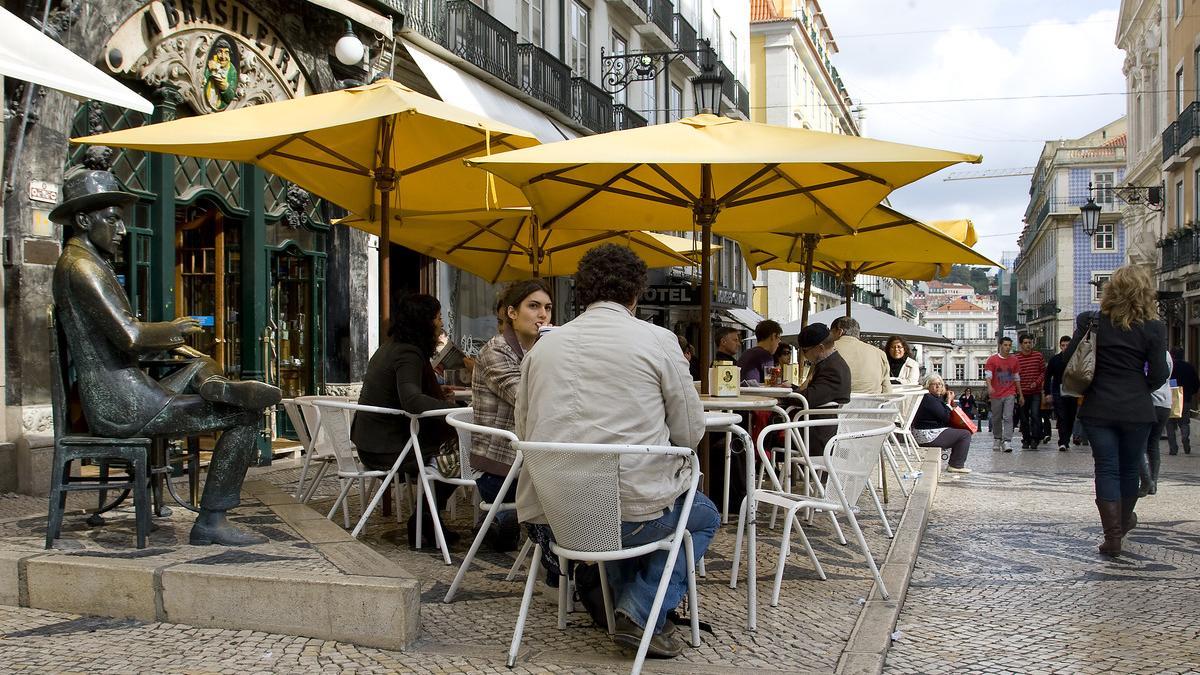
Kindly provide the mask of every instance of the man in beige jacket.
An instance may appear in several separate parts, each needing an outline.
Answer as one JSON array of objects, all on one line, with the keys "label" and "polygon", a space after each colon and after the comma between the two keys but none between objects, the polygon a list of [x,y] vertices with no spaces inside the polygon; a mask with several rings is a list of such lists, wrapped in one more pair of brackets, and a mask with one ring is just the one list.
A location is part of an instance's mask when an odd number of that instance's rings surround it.
[{"label": "man in beige jacket", "polygon": [[831,325],[831,333],[835,338],[834,349],[840,353],[849,366],[851,374],[851,392],[863,394],[891,393],[890,370],[886,355],[882,350],[859,339],[860,325],[855,319],[848,317],[838,317]]},{"label": "man in beige jacket", "polygon": [[[516,434],[523,440],[536,441],[697,447],[705,430],[703,410],[686,361],[672,332],[636,318],[633,312],[646,284],[646,266],[629,248],[605,244],[586,253],[574,280],[577,299],[588,308],[580,316],[543,336],[523,359],[515,414]],[[619,466],[623,545],[627,547],[653,542],[671,534],[680,519],[684,496],[690,483],[690,463],[683,457],[658,455],[622,455]],[[614,639],[622,645],[637,649],[668,554],[661,551],[643,557],[607,566],[615,597],[616,623]],[[686,643],[664,632],[667,611],[678,606],[687,588],[684,556],[678,557],[657,622],[649,653],[663,658],[681,654]],[[703,556],[719,524],[718,510],[707,497],[697,493],[686,522],[698,558]],[[518,481],[517,506],[521,521],[545,522],[533,479],[529,479],[527,458]]]}]

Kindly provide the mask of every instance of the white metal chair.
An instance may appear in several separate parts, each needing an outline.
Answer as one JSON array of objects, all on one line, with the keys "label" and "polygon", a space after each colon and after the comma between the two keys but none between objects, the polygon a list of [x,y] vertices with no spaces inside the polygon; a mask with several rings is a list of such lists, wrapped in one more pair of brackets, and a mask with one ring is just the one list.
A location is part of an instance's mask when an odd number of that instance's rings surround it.
[{"label": "white metal chair", "polygon": [[[302,396],[291,399],[284,399],[282,403],[304,451],[304,456],[296,491],[294,497],[302,503],[307,503],[315,493],[328,467],[337,461],[326,437],[316,438],[315,434],[318,427],[320,414],[312,402],[319,400],[347,400],[343,397],[329,396]],[[315,474],[309,477],[313,462],[317,463]],[[305,492],[306,482],[310,484]]]},{"label": "white metal chair", "polygon": [[[893,428],[891,417],[895,411],[888,411],[889,415],[885,422],[878,419],[815,420],[782,423],[765,427],[758,440],[761,456],[765,456],[762,444],[766,436],[773,431],[837,425],[840,429],[826,447],[828,483],[826,498],[793,494],[778,490],[756,490],[753,499],[746,499],[751,510],[761,503],[784,507],[786,515],[771,604],[777,606],[784,567],[790,548],[792,527],[797,530],[819,577],[824,578],[824,573],[813,553],[797,517],[797,512],[804,508],[814,508],[843,515],[848,522],[884,599],[890,598],[855,516],[855,504],[868,483],[872,472],[879,459],[881,445]],[[747,582],[749,591],[748,608],[754,609],[753,599],[757,581],[755,568],[749,564]],[[754,516],[752,511],[743,520],[749,523],[749,549],[753,552]],[[735,557],[731,578],[731,588],[736,583],[738,557]],[[739,521],[738,541],[735,551],[739,550],[743,531]]]},{"label": "white metal chair", "polygon": [[[600,577],[610,635],[615,629],[615,615],[604,563],[643,556],[658,550],[666,550],[668,555],[631,672],[640,674],[659,614],[670,609],[662,607],[667,586],[681,547],[685,549],[688,587],[687,594],[691,618],[691,645],[699,646],[699,611],[695,577],[695,557],[686,517],[681,517],[673,533],[662,540],[629,548],[623,548],[618,461],[622,455],[673,455],[690,464],[691,476],[682,509],[683,514],[690,513],[700,476],[698,459],[693,449],[676,447],[532,442],[515,440],[511,446],[523,455],[527,477],[533,482],[555,539],[550,551],[559,556],[565,574],[567,560],[598,562],[600,566]],[[508,667],[514,667],[540,566],[541,547],[539,543],[534,548],[523,597],[507,659]],[[559,629],[566,628],[568,582],[562,577],[559,586]]]},{"label": "white metal chair", "polygon": [[[414,453],[417,466],[424,467],[418,474],[415,537],[419,549],[423,544],[423,511],[426,506],[430,509],[436,542],[446,565],[451,565],[449,550],[445,540],[444,531],[437,509],[435,495],[430,480],[436,480],[456,485],[474,485],[474,479],[451,478],[443,477],[435,470],[431,472],[426,464],[420,443],[419,432],[421,420],[443,417],[463,408],[454,407],[429,410],[422,413],[410,413],[406,411],[397,411],[410,420],[410,439],[392,469],[394,474],[409,451]],[[383,495],[378,492],[371,505],[374,505]]]},{"label": "white metal chair", "polygon": [[341,399],[318,399],[310,402],[316,414],[316,425],[313,434],[314,443],[325,442],[333,453],[341,486],[337,497],[327,516],[330,520],[340,506],[343,510],[345,527],[349,527],[349,515],[347,501],[349,491],[356,481],[361,485],[368,479],[379,479],[379,486],[371,502],[363,508],[362,514],[351,533],[353,537],[357,537],[384,494],[388,485],[397,480],[397,471],[407,451],[407,446],[389,471],[365,469],[355,456],[350,434],[352,415],[356,412],[369,412],[381,414],[400,415],[403,411],[387,408],[351,403]]},{"label": "white metal chair", "polygon": [[[488,531],[497,516],[500,512],[516,510],[515,502],[503,502],[498,499],[490,503],[480,501],[477,506],[485,510],[485,515],[472,544],[444,598],[445,603],[452,602]],[[469,462],[469,451],[472,433],[492,435],[504,438],[511,442],[518,440],[515,434],[506,430],[475,424],[472,409],[457,409],[445,417],[446,421],[458,431],[461,459],[465,467]],[[506,495],[519,473],[523,460],[521,453],[517,452],[515,459],[501,487],[499,494],[501,498]],[[512,580],[532,546],[531,540],[526,538],[506,579]]]}]

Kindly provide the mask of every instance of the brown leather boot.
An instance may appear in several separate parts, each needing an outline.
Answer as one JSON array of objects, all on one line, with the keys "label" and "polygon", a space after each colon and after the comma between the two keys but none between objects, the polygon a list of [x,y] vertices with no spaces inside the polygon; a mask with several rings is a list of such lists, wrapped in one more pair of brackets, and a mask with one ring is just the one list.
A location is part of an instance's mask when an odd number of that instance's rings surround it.
[{"label": "brown leather boot", "polygon": [[1139,497],[1123,498],[1121,501],[1121,522],[1122,538],[1137,526],[1138,522],[1137,516],[1134,510]]},{"label": "brown leather boot", "polygon": [[1121,551],[1122,528],[1122,502],[1115,500],[1105,500],[1095,499],[1099,511],[1104,535],[1104,542],[1099,547],[1099,552],[1116,557]]}]

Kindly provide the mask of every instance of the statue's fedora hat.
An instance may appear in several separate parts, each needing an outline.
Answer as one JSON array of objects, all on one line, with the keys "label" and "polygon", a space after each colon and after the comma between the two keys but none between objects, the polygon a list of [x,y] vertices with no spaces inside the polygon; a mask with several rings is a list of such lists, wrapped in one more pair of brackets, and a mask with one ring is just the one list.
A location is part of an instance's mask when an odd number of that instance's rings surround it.
[{"label": "statue's fedora hat", "polygon": [[89,211],[108,206],[126,206],[137,201],[138,197],[132,193],[124,191],[114,175],[110,171],[85,169],[69,172],[64,181],[63,194],[63,202],[54,208],[49,215],[50,220],[64,224],[69,224],[73,215],[78,212]]}]

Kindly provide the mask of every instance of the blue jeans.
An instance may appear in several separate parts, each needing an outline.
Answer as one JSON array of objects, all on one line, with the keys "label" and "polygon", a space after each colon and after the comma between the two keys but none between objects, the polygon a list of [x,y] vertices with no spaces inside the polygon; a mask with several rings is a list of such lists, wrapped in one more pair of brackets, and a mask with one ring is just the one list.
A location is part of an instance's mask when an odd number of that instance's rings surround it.
[{"label": "blue jeans", "polygon": [[1139,471],[1146,452],[1148,438],[1152,424],[1148,422],[1123,422],[1094,419],[1084,427],[1091,446],[1095,467],[1095,486],[1097,500],[1116,501],[1123,499],[1137,499],[1139,490]]},{"label": "blue jeans", "polygon": [[[500,490],[506,477],[489,473],[481,473],[476,480],[476,486],[482,500],[487,503],[493,503],[499,495]],[[505,527],[515,526],[517,522],[517,512],[512,510],[498,512],[495,519],[495,525]],[[514,502],[516,498],[515,493],[517,482],[515,479],[510,486],[509,490],[503,501],[508,502]]]},{"label": "blue jeans", "polygon": [[[615,609],[621,611],[641,628],[646,625],[668,555],[665,549],[641,557],[607,564],[606,568],[615,599]],[[622,523],[622,541],[624,546],[632,547],[657,541],[671,535],[677,526],[686,495],[681,495],[669,511],[657,519],[651,521]],[[691,535],[696,561],[703,557],[720,524],[720,513],[711,500],[697,491],[686,526]],[[655,633],[661,632],[665,626],[667,613],[678,606],[687,591],[686,551],[682,544],[655,625]]]}]

